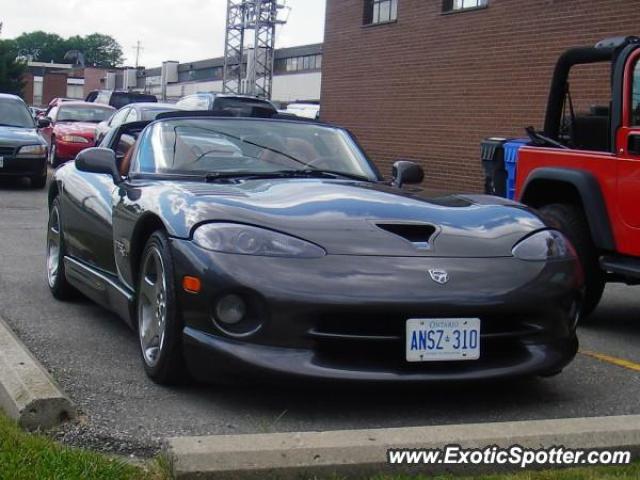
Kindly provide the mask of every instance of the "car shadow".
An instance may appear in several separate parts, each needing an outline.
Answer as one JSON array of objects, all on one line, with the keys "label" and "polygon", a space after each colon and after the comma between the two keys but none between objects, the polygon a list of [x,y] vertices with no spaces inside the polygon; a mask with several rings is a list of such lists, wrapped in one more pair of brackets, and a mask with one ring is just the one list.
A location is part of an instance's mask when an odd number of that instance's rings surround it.
[{"label": "car shadow", "polygon": [[[568,400],[550,380],[530,378],[517,380],[476,383],[435,384],[426,386],[374,386],[360,387],[332,386],[319,387],[297,385],[286,387],[270,385],[250,386],[229,385],[217,386],[197,384],[181,389],[181,394],[188,396],[199,396],[201,401],[215,404],[217,409],[247,412],[250,418],[244,418],[240,433],[252,432],[265,433],[314,429],[313,424],[322,425],[322,429],[381,428],[501,421],[507,418],[522,419],[522,412],[529,406],[541,407],[545,404],[559,404]],[[548,415],[543,408],[537,408],[539,415],[533,418],[544,418]]]},{"label": "car shadow", "polygon": [[31,186],[30,180],[26,178],[18,177],[20,178],[0,178],[0,188],[4,190],[13,190],[17,191],[30,190]]}]

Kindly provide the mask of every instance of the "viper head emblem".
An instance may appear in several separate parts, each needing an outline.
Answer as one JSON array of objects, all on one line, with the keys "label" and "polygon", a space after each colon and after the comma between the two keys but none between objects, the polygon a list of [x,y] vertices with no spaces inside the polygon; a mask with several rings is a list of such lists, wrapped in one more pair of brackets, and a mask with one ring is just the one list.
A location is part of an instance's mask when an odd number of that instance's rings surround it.
[{"label": "viper head emblem", "polygon": [[430,269],[429,274],[432,280],[437,283],[443,285],[448,283],[450,279],[449,274],[447,271],[440,269]]}]

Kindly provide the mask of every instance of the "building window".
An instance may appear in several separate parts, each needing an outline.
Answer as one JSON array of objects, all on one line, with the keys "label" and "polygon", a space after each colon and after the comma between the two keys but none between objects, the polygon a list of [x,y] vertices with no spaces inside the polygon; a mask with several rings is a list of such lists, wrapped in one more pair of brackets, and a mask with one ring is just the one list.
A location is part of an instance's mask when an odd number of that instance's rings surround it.
[{"label": "building window", "polygon": [[43,77],[34,77],[33,84],[33,99],[32,104],[36,106],[41,106],[43,98]]},{"label": "building window", "polygon": [[321,69],[322,63],[322,55],[306,55],[308,56],[291,57],[284,59],[280,59],[276,61],[275,70],[278,72],[289,72],[312,71]]},{"label": "building window", "polygon": [[453,12],[487,7],[488,3],[488,0],[443,0],[443,12]]},{"label": "building window", "polygon": [[364,9],[364,24],[368,25],[392,22],[397,20],[397,6],[398,0],[365,0]]}]

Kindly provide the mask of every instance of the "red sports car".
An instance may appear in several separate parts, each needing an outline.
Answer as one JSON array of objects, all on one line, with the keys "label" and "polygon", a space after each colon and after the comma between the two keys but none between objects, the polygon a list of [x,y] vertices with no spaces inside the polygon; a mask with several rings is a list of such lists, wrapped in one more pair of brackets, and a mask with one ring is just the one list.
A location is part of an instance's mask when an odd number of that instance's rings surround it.
[{"label": "red sports car", "polygon": [[41,133],[49,141],[49,163],[55,167],[68,160],[74,159],[79,152],[87,148],[95,146],[95,132],[98,123],[110,117],[115,109],[109,106],[77,101],[60,103],[50,110],[48,117],[51,121],[51,125],[41,129]]}]

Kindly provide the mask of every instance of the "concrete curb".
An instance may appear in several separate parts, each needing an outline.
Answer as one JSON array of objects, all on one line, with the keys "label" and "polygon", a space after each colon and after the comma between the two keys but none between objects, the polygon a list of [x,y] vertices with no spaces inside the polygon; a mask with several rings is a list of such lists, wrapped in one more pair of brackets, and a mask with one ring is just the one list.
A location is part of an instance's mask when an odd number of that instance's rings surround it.
[{"label": "concrete curb", "polygon": [[55,426],[71,418],[75,417],[76,413],[75,407],[49,374],[11,330],[4,320],[0,316],[0,408],[11,418],[17,421],[20,426],[28,430],[45,429]]},{"label": "concrete curb", "polygon": [[[629,450],[637,454],[640,450],[640,416],[585,418],[402,428],[319,432],[315,433],[290,433],[173,438],[167,440],[167,452],[176,479],[293,478],[335,475],[363,475],[385,471],[401,471],[386,464],[388,448],[442,448],[448,445],[460,445],[464,448],[478,448],[492,446],[508,447],[519,445],[528,448],[560,446],[571,448],[599,449],[618,448]],[[436,465],[422,468],[434,474],[450,471],[464,471],[465,467],[456,468]]]}]

